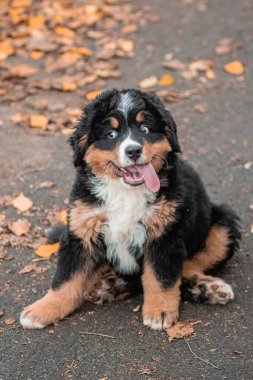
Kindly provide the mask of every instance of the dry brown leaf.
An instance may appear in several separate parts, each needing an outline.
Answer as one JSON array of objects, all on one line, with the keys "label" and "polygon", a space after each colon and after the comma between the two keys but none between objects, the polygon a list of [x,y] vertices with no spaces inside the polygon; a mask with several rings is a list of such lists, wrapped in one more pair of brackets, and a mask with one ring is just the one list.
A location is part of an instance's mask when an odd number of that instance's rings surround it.
[{"label": "dry brown leaf", "polygon": [[46,182],[41,182],[38,187],[38,189],[46,189],[51,188],[55,186],[55,183],[51,181],[44,181]]},{"label": "dry brown leaf", "polygon": [[5,318],[4,322],[6,325],[10,325],[15,323],[16,321],[17,320],[13,317],[10,317],[6,319]]},{"label": "dry brown leaf", "polygon": [[198,76],[198,74],[197,70],[188,70],[190,69],[182,71],[180,75],[181,75],[181,77],[187,80],[189,80],[193,79]]},{"label": "dry brown leaf", "polygon": [[72,48],[70,52],[73,54],[81,54],[79,55],[90,57],[92,55],[92,51],[90,49],[82,47],[75,47],[77,48]]},{"label": "dry brown leaf", "polygon": [[45,128],[48,124],[48,117],[44,116],[46,115],[41,115],[39,114],[37,115],[31,115],[30,118],[30,127],[35,128]]},{"label": "dry brown leaf", "polygon": [[189,70],[194,71],[204,72],[212,68],[213,68],[214,64],[212,61],[208,60],[199,60],[192,62],[189,66]]},{"label": "dry brown leaf", "polygon": [[73,128],[63,128],[62,127],[61,132],[64,136],[71,136],[73,132]]},{"label": "dry brown leaf", "polygon": [[234,61],[229,63],[225,65],[224,66],[224,70],[229,73],[231,74],[238,75],[242,74],[244,72],[244,68],[243,64],[239,61]]},{"label": "dry brown leaf", "polygon": [[1,318],[4,314],[4,312],[1,308],[0,310],[0,316]]},{"label": "dry brown leaf", "polygon": [[137,25],[135,24],[129,24],[125,26],[121,29],[121,33],[124,34],[130,34],[135,33],[138,29]]},{"label": "dry brown leaf", "polygon": [[33,206],[33,202],[27,197],[22,193],[20,193],[18,197],[17,197],[12,200],[12,204],[18,211],[23,212],[27,211]]},{"label": "dry brown leaf", "polygon": [[143,89],[149,88],[157,85],[158,84],[158,80],[156,76],[152,76],[147,78],[146,78],[142,80],[138,83],[139,87]]},{"label": "dry brown leaf", "polygon": [[10,73],[14,76],[26,78],[25,77],[31,76],[37,73],[38,71],[38,69],[27,65],[24,65],[20,64],[9,68]]},{"label": "dry brown leaf", "polygon": [[214,80],[216,78],[216,74],[215,73],[212,69],[208,69],[205,74],[206,78],[209,80]]},{"label": "dry brown leaf", "polygon": [[6,219],[6,215],[2,214],[0,214],[0,222],[2,222]]},{"label": "dry brown leaf", "polygon": [[27,122],[28,118],[28,116],[20,113],[19,113],[12,115],[10,118],[14,123],[19,124],[25,122]]},{"label": "dry brown leaf", "polygon": [[12,44],[12,40],[9,38],[6,39],[0,42],[0,60],[3,60],[14,54],[14,49]]},{"label": "dry brown leaf", "polygon": [[181,62],[181,61],[177,59],[175,59],[171,60],[167,61],[167,60],[163,62],[163,67],[164,67],[170,70],[184,70],[186,66],[186,65]]},{"label": "dry brown leaf", "polygon": [[37,267],[36,264],[29,264],[31,265],[27,265],[18,272],[20,274],[25,274],[33,272],[31,271],[36,271]]},{"label": "dry brown leaf", "polygon": [[62,85],[62,89],[64,92],[68,92],[75,91],[77,88],[77,84],[73,82],[63,82]]},{"label": "dry brown leaf", "polygon": [[88,101],[92,101],[93,100],[98,96],[100,95],[102,91],[100,90],[94,90],[96,91],[92,91],[86,94],[86,98]]},{"label": "dry brown leaf", "polygon": [[67,212],[66,210],[62,210],[59,214],[58,218],[59,222],[63,224],[67,224],[68,216]]},{"label": "dry brown leaf", "polygon": [[168,335],[169,342],[173,341],[175,339],[181,339],[185,337],[190,336],[195,332],[194,328],[191,323],[185,322],[186,323],[179,322],[178,323],[172,326],[166,330],[166,331]]},{"label": "dry brown leaf", "polygon": [[168,74],[164,75],[160,78],[159,82],[159,86],[163,87],[170,86],[174,83],[174,78],[170,75],[166,75]]},{"label": "dry brown leaf", "polygon": [[32,60],[38,60],[44,56],[46,54],[42,51],[32,51],[31,56]]},{"label": "dry brown leaf", "polygon": [[71,38],[71,39],[75,37],[75,33],[70,29],[65,27],[59,26],[58,25],[55,29],[56,34],[60,35],[58,36],[64,37]]},{"label": "dry brown leaf", "polygon": [[124,52],[129,54],[133,52],[134,48],[134,42],[132,40],[124,39],[118,39],[117,42],[118,47]]},{"label": "dry brown leaf", "polygon": [[33,16],[29,17],[28,21],[28,25],[30,29],[37,29],[42,27],[43,25],[44,27],[45,21],[45,16],[43,15],[36,15],[38,16]]},{"label": "dry brown leaf", "polygon": [[194,111],[198,113],[205,113],[206,111],[204,106],[202,105],[204,104],[196,104],[193,108]]},{"label": "dry brown leaf", "polygon": [[18,219],[17,221],[13,222],[10,226],[10,230],[17,236],[27,235],[29,231],[30,227],[30,226],[29,222],[25,219]]},{"label": "dry brown leaf", "polygon": [[60,247],[60,243],[56,243],[54,244],[43,244],[38,247],[35,251],[35,254],[40,257],[45,258],[51,257],[53,255],[58,252],[58,251]]}]

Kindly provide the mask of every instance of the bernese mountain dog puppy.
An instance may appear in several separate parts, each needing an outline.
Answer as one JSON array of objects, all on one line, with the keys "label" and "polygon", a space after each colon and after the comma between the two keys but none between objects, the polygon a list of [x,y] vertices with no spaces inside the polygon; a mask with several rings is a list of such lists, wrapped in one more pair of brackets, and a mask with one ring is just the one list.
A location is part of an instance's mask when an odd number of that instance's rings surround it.
[{"label": "bernese mountain dog puppy", "polygon": [[72,189],[68,225],[56,228],[51,236],[51,240],[61,239],[57,269],[50,289],[45,296],[24,309],[20,319],[23,328],[42,328],[66,317],[82,304],[85,299],[97,303],[119,300],[144,290],[143,321],[144,325],[156,330],[166,329],[178,321],[181,292],[186,293],[193,300],[213,304],[225,305],[234,298],[232,287],[220,278],[213,276],[238,249],[240,237],[237,215],[226,205],[216,205],[211,203],[199,177],[192,167],[178,157],[180,147],[178,142],[176,125],[170,113],[157,97],[134,89],[106,91],[85,107],[84,112],[71,137],[76,171],[76,178]]}]

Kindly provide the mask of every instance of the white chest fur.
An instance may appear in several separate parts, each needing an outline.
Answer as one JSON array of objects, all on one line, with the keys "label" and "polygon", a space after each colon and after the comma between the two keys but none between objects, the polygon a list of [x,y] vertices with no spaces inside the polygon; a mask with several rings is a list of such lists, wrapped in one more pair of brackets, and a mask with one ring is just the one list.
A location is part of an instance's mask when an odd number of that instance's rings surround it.
[{"label": "white chest fur", "polygon": [[107,257],[109,261],[113,263],[120,272],[127,274],[137,271],[139,268],[136,260],[138,257],[134,251],[139,252],[139,256],[142,255],[142,249],[143,245],[146,240],[146,231],[144,226],[140,223],[142,219],[148,211],[147,204],[149,202],[153,203],[155,199],[155,195],[143,185],[136,187],[131,187],[122,183],[120,180],[115,180],[111,179],[103,183],[95,182],[94,192],[99,198],[103,200],[103,208],[106,213],[107,218],[107,222],[103,227],[102,231],[107,249]]}]

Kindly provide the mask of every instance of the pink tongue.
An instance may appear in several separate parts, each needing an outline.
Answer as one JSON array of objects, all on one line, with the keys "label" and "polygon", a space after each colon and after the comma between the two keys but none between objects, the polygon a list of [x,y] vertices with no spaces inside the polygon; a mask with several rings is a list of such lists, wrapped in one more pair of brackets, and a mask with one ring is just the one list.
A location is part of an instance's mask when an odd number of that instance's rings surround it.
[{"label": "pink tongue", "polygon": [[146,165],[134,165],[134,166],[144,179],[147,187],[153,192],[157,192],[160,188],[160,181],[151,163],[150,163]]}]

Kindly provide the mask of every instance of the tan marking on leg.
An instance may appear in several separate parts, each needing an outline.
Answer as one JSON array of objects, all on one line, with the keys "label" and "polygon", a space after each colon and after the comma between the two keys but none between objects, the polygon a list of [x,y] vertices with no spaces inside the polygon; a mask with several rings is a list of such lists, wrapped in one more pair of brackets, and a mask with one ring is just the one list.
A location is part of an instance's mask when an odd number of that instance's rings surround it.
[{"label": "tan marking on leg", "polygon": [[174,285],[167,289],[163,289],[160,284],[156,278],[154,271],[150,264],[147,262],[145,262],[144,267],[144,271],[142,279],[143,283],[144,296],[143,317],[143,323],[153,329],[160,330],[164,329],[169,328],[172,324],[177,322],[179,313],[180,293],[180,285],[181,281],[179,278]]},{"label": "tan marking on leg", "polygon": [[190,280],[197,275],[199,280],[208,279],[213,279],[214,277],[210,276],[206,276],[204,273],[213,267],[220,262],[226,257],[229,243],[228,229],[215,226],[211,228],[206,240],[205,248],[201,251],[195,254],[193,258],[185,261],[183,267],[183,280]]},{"label": "tan marking on leg", "polygon": [[162,195],[155,204],[150,206],[150,211],[148,215],[146,215],[142,222],[146,227],[148,232],[148,238],[151,240],[156,239],[163,235],[165,230],[168,225],[175,223],[175,216],[176,210],[178,206],[177,202],[173,201],[169,201]]},{"label": "tan marking on leg", "polygon": [[58,289],[50,289],[46,295],[32,304],[26,307],[22,313],[20,319],[20,321],[24,328],[41,328],[56,322],[64,318],[71,313],[82,303],[85,284],[87,283],[87,278],[84,272],[76,272],[71,279],[66,282]]},{"label": "tan marking on leg", "polygon": [[91,253],[93,244],[97,242],[98,237],[101,230],[102,225],[106,220],[106,216],[104,211],[99,211],[99,209],[89,205],[90,204],[77,200],[74,205],[70,212],[70,229],[78,238],[82,240],[84,247],[88,249]]}]

